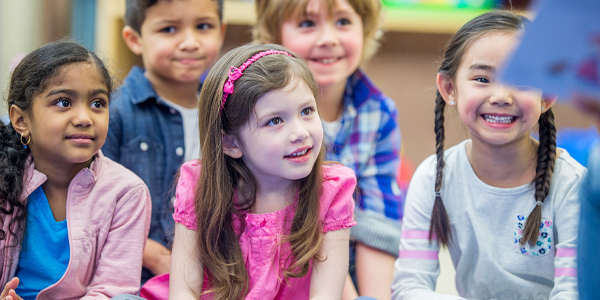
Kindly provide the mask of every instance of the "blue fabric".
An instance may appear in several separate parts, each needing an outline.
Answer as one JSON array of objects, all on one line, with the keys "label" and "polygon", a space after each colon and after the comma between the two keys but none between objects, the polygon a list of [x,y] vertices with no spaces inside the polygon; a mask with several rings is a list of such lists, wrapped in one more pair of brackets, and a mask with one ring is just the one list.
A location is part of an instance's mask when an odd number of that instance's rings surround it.
[{"label": "blue fabric", "polygon": [[66,270],[70,259],[70,251],[68,235],[67,220],[57,222],[54,218],[46,196],[41,186],[28,197],[27,211],[27,227],[23,242],[23,247],[20,252],[19,259],[15,276],[19,277],[20,281],[19,285],[15,291],[19,296],[26,300],[35,298],[40,291],[55,283],[62,277]]},{"label": "blue fabric", "polygon": [[353,238],[359,242],[397,256],[400,236],[400,224],[403,214],[404,197],[396,181],[400,152],[400,131],[397,119],[397,109],[393,100],[383,94],[360,69],[348,78],[344,99],[344,108],[341,118],[341,128],[334,141],[325,140],[326,152],[326,160],[337,161],[354,170],[357,177],[358,194],[357,205],[357,225],[351,231]]},{"label": "blue fabric", "polygon": [[[171,200],[175,195],[176,175],[180,166],[184,161],[184,132],[182,118],[179,112],[161,101],[150,83],[144,75],[144,70],[135,65],[124,80],[123,85],[114,93],[110,108],[110,119],[108,136],[102,150],[104,155],[121,164],[139,176],[148,186],[152,200],[152,216],[149,234],[149,238],[167,246],[172,242],[174,223],[172,216],[173,211]],[[142,273],[142,283],[153,275],[145,268]]]},{"label": "blue fabric", "polygon": [[581,209],[579,227],[577,253],[579,296],[581,300],[594,299],[598,299],[598,287],[600,287],[600,255],[598,251],[598,245],[600,242],[600,235],[597,234],[600,227],[600,146],[596,146],[589,155],[588,166],[588,172],[582,184],[580,191],[580,195]]},{"label": "blue fabric", "polygon": [[586,165],[588,160],[588,156],[591,151],[596,145],[600,144],[600,136],[595,126],[588,128],[574,128],[566,127],[560,128],[557,132],[557,146],[563,148],[576,160],[582,165]]}]

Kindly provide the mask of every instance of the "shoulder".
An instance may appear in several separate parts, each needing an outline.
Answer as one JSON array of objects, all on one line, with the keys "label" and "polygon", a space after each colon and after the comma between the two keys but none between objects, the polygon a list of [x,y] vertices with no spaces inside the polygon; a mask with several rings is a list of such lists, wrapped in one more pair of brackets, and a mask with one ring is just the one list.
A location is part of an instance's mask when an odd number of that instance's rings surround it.
[{"label": "shoulder", "polygon": [[346,183],[356,182],[356,178],[355,174],[353,170],[341,164],[335,163],[330,164],[322,166],[323,180],[324,187],[332,185],[338,185]]},{"label": "shoulder", "polygon": [[150,98],[156,98],[157,96],[150,81],[144,76],[144,70],[135,65],[124,79],[122,85],[117,88],[112,94],[111,107],[111,112],[117,109],[124,109],[129,108],[135,110],[136,105]]},{"label": "shoulder", "polygon": [[354,226],[356,224],[353,219],[355,202],[353,197],[356,187],[356,178],[353,170],[340,164],[323,165],[323,185],[320,200],[320,218],[323,222],[323,232],[333,231]]},{"label": "shoulder", "polygon": [[359,109],[364,109],[375,112],[378,111],[383,114],[393,115],[395,117],[397,113],[397,108],[394,100],[382,93],[381,91],[362,70],[358,69],[350,78],[349,82],[351,86],[354,97],[355,106]]},{"label": "shoulder", "polygon": [[570,189],[579,184],[583,179],[587,173],[587,169],[578,162],[572,157],[568,153],[565,149],[559,149],[563,152],[557,157],[552,178],[552,185],[561,190],[566,189]]},{"label": "shoulder", "polygon": [[107,184],[112,185],[117,188],[121,188],[125,190],[133,188],[137,186],[146,187],[145,183],[135,173],[109,158],[103,155],[101,150],[99,151],[96,157],[101,169],[98,175],[98,181],[102,180],[103,184]]}]

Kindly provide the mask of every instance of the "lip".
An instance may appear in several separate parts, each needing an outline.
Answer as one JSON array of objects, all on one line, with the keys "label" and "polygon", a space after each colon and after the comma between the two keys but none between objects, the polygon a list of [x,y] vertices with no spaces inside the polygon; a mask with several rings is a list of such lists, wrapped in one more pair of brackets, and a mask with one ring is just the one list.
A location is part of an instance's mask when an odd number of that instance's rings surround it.
[{"label": "lip", "polygon": [[[485,122],[485,124],[490,127],[501,129],[508,128],[514,125],[515,123],[519,118],[518,116],[513,115],[509,114],[493,113],[483,113],[478,116]],[[497,122],[492,122],[488,121],[489,117],[499,119]],[[501,118],[502,120],[503,118],[505,122],[502,122]]]},{"label": "lip", "polygon": [[321,57],[308,57],[308,59],[307,60],[313,63],[314,63],[325,66],[334,64],[342,60],[343,56],[325,56]]},{"label": "lip", "polygon": [[[312,152],[312,147],[308,146],[304,146],[304,147],[299,148],[292,152],[291,154],[284,156],[284,160],[285,159],[292,162],[299,163],[303,163],[309,160]],[[289,156],[295,153],[301,152],[305,151],[307,152],[303,155],[297,156]]]},{"label": "lip", "polygon": [[179,58],[175,60],[180,63],[185,64],[191,65],[192,64],[196,64],[200,62],[201,58]]},{"label": "lip", "polygon": [[94,136],[90,134],[74,134],[66,137],[66,139],[70,140],[76,144],[81,145],[87,145],[91,144],[93,140],[95,140]]}]

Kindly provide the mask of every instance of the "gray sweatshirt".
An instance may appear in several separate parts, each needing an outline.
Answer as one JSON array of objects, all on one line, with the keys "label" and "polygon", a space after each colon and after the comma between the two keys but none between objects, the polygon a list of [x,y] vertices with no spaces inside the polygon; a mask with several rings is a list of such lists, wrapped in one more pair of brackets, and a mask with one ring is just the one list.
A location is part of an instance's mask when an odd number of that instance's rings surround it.
[{"label": "gray sweatshirt", "polygon": [[439,271],[438,255],[439,247],[436,241],[427,241],[431,214],[435,198],[434,186],[436,171],[436,158],[433,154],[418,167],[409,186],[405,208],[399,257],[395,264],[396,273],[392,286],[392,300],[410,299],[578,299],[576,269],[576,252],[579,206],[578,189],[587,170],[563,150],[557,159],[551,184],[550,192],[542,207],[542,225],[538,242],[533,248],[520,246],[519,242],[526,219],[535,206],[534,185],[530,184],[512,188],[498,188],[486,184],[479,179],[471,167],[466,151],[467,140],[445,151],[445,166],[441,194],[449,216],[453,238],[449,249],[456,272],[456,287],[461,297],[437,294],[434,290]]}]

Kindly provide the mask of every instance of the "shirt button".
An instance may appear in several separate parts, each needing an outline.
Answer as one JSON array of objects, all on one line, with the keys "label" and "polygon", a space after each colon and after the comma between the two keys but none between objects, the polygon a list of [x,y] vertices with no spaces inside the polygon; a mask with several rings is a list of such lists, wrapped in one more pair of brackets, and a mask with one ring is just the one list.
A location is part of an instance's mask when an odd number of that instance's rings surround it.
[{"label": "shirt button", "polygon": [[173,108],[170,108],[170,112],[171,114],[175,114],[176,112],[177,111]]},{"label": "shirt button", "polygon": [[181,156],[179,157],[183,156],[184,152],[184,149],[181,147],[176,148],[176,152],[175,150],[177,156]]},{"label": "shirt button", "polygon": [[147,143],[146,142],[142,142],[141,144],[140,142],[140,150],[144,152],[148,150],[149,147]]}]

